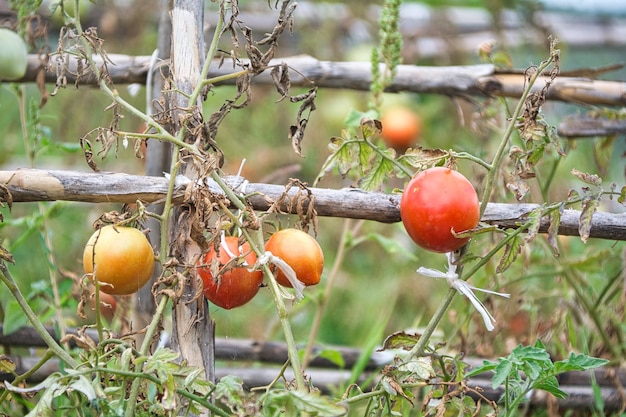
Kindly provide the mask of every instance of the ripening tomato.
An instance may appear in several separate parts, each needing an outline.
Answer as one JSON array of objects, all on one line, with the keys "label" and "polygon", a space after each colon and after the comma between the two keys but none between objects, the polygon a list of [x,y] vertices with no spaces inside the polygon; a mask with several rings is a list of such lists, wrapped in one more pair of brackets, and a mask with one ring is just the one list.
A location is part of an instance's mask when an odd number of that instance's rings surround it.
[{"label": "ripening tomato", "polygon": [[[114,318],[117,307],[117,299],[113,295],[100,291],[99,297],[100,305],[100,313],[107,321],[111,322]],[[95,311],[95,294],[93,294],[89,301],[90,310]]]},{"label": "ripening tomato", "polygon": [[[308,286],[319,284],[324,265],[324,257],[320,246],[316,240],[309,234],[301,230],[290,228],[275,232],[266,242],[265,249],[286,262],[294,271],[299,281]],[[293,287],[281,269],[277,269],[276,279],[278,283],[286,287]]]},{"label": "ripening tomato", "polygon": [[146,236],[140,231],[131,227],[108,225],[95,231],[86,244],[83,255],[83,263],[85,274],[91,274],[99,282],[100,290],[106,293],[114,295],[128,295],[136,292],[146,284],[152,276],[154,269],[154,252]]},{"label": "ripening tomato", "polygon": [[400,213],[403,224],[410,237],[420,246],[431,251],[444,253],[453,251],[458,249],[468,242],[469,238],[457,238],[452,233],[452,229],[457,234],[474,228],[478,225],[480,218],[480,211],[478,197],[473,185],[459,172],[443,167],[435,167],[418,173],[408,184],[405,189],[400,204]]},{"label": "ripening tomato", "polygon": [[404,106],[395,106],[386,110],[381,117],[382,129],[381,135],[385,144],[389,147],[401,152],[405,151],[416,143],[422,131],[422,123],[420,118],[414,110]]},{"label": "ripening tomato", "polygon": [[12,81],[23,78],[27,69],[27,59],[28,53],[26,45],[20,36],[16,33],[7,28],[0,28],[0,80]]},{"label": "ripening tomato", "polygon": [[[239,247],[238,237],[228,236],[220,244],[219,253],[212,247],[198,263],[197,272],[203,282],[205,297],[214,304],[225,309],[230,309],[244,305],[252,299],[258,292],[263,279],[263,273],[259,271],[248,271],[256,262],[257,258],[256,254],[250,250],[250,246],[247,241]],[[242,256],[247,265],[237,266],[222,271],[222,267],[232,260],[232,256]],[[215,277],[211,271],[211,262],[215,258],[219,263],[219,272]],[[227,249],[223,246],[225,242]]]}]

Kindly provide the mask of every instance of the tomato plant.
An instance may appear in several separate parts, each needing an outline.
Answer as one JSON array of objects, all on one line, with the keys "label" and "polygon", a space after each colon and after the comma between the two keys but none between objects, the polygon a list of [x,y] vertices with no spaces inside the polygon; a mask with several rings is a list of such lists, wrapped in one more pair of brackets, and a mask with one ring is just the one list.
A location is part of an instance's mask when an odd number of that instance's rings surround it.
[{"label": "tomato plant", "polygon": [[[290,228],[281,230],[273,234],[268,240],[266,244],[265,249],[286,262],[294,271],[298,279],[307,286],[319,284],[324,265],[324,257],[320,246],[316,240],[309,234],[301,230]],[[280,284],[287,287],[293,287],[286,276],[279,268],[276,274],[276,280]]]},{"label": "tomato plant", "polygon": [[92,278],[99,282],[100,290],[106,293],[114,295],[125,295],[135,293],[149,281],[154,270],[154,253],[152,247],[144,234],[135,228],[109,225],[101,228],[94,232],[86,244],[83,254],[83,266],[86,274],[92,274]]},{"label": "tomato plant", "polygon": [[[255,253],[251,250],[248,241],[239,247],[238,237],[228,236],[220,243],[219,252],[213,246],[198,262],[197,272],[203,282],[205,297],[214,304],[225,309],[230,309],[244,305],[252,299],[258,292],[263,279],[263,273],[259,271],[252,271],[248,270],[256,263],[257,258]],[[244,266],[236,259],[241,256],[245,262]]]},{"label": "tomato plant", "polygon": [[457,238],[452,232],[459,233],[475,228],[480,220],[480,213],[478,197],[473,185],[459,172],[443,167],[434,167],[418,173],[406,186],[400,204],[400,213],[403,224],[410,237],[420,246],[431,251],[444,253],[453,251],[460,248],[469,241],[469,237]]},{"label": "tomato plant", "polygon": [[27,67],[27,48],[21,37],[16,33],[6,28],[0,28],[0,80],[5,80],[9,81],[21,79],[25,75]]},{"label": "tomato plant", "polygon": [[381,117],[382,129],[381,135],[385,144],[389,147],[403,152],[417,142],[422,130],[422,123],[420,118],[414,110],[404,106],[395,106],[386,110]]}]

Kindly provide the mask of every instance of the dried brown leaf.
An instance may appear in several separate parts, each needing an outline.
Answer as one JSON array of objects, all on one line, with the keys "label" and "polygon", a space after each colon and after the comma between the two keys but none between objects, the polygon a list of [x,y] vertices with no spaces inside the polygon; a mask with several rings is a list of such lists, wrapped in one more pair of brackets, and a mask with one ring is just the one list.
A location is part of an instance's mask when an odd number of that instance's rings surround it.
[{"label": "dried brown leaf", "polygon": [[6,249],[2,246],[0,244],[0,260],[12,263],[13,264],[15,264],[15,261],[11,253]]},{"label": "dried brown leaf", "polygon": [[550,217],[550,223],[548,229],[548,233],[547,240],[549,244],[553,249],[553,253],[555,257],[561,256],[558,245],[558,230],[560,225],[560,221],[564,208],[564,204],[560,204],[559,209],[551,212]]},{"label": "dried brown leaf", "polygon": [[579,220],[579,234],[582,241],[586,243],[590,235],[591,230],[592,226],[593,215],[596,211],[599,204],[599,196],[589,196],[582,199],[582,207],[581,214]]},{"label": "dried brown leaf", "polygon": [[574,168],[570,171],[575,177],[589,185],[600,186],[602,182],[602,178],[595,174],[586,173],[578,170]]}]

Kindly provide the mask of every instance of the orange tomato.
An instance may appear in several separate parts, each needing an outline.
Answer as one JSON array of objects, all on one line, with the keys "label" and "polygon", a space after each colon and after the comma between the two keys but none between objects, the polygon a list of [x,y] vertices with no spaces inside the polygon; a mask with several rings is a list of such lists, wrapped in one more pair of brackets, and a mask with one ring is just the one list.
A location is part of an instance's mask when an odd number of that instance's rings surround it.
[{"label": "orange tomato", "polygon": [[[319,284],[324,265],[324,257],[320,246],[316,240],[310,235],[298,229],[288,228],[274,233],[268,240],[266,244],[265,249],[286,262],[294,271],[298,279],[307,286]],[[277,269],[276,278],[277,282],[286,287],[292,287],[286,275],[279,269]]]},{"label": "orange tomato", "polygon": [[381,135],[385,144],[389,147],[402,152],[414,145],[417,141],[422,131],[422,123],[420,118],[414,110],[404,106],[395,106],[386,110],[381,117],[382,129]]},{"label": "orange tomato", "polygon": [[135,228],[119,226],[107,225],[95,231],[87,242],[83,254],[83,266],[86,274],[91,274],[92,280],[97,280],[101,291],[114,295],[125,295],[135,293],[147,283],[152,276],[154,268],[154,253],[152,247],[144,234]]}]

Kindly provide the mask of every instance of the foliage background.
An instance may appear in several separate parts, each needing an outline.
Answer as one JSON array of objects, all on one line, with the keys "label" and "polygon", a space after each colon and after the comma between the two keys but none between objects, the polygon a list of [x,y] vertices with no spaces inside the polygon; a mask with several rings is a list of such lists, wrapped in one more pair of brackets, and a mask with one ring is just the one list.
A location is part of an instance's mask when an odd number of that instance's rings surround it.
[{"label": "foliage background", "polygon": [[[473,278],[473,285],[512,293],[510,301],[481,296],[497,320],[496,331],[489,335],[466,299],[457,297],[438,335],[452,352],[491,357],[508,353],[518,342],[529,344],[539,337],[557,358],[572,350],[618,359],[607,351],[606,341],[618,344],[625,353],[624,340],[623,243],[593,240],[584,245],[578,238],[562,238],[562,256],[556,260],[545,243],[525,247],[519,261],[504,274],[496,274],[494,264]],[[418,276],[415,271],[420,266],[444,268],[444,257],[420,250],[408,239],[401,225],[351,221],[348,226],[354,231],[345,261],[342,265],[317,339],[320,344],[364,347],[395,331],[418,328],[425,324],[447,289],[446,283]],[[328,138],[339,134],[351,109],[363,110],[369,93],[343,90],[321,90],[303,144],[303,159],[294,154],[286,134],[298,108],[286,103],[274,103],[276,96],[270,88],[254,85],[252,106],[231,113],[219,130],[218,142],[226,156],[225,173],[235,174],[245,157],[244,176],[251,181],[284,184],[290,176],[312,183],[328,153]],[[78,325],[71,275],[82,274],[80,258],[93,221],[103,212],[121,207],[60,202],[47,204],[15,204],[11,213],[1,208],[6,221],[0,224],[0,238],[17,260],[12,270],[24,293],[31,293],[42,318],[52,318],[48,280],[49,268],[61,270],[66,325]],[[31,121],[39,124],[40,136],[23,138],[14,86],[4,83],[0,88],[0,169],[33,167],[88,170],[77,145],[79,138],[94,127],[107,125],[111,116],[102,110],[109,104],[97,91],[84,87],[63,89],[42,110],[37,109],[38,94],[34,86],[24,86]],[[385,95],[385,106],[399,101],[415,109],[424,120],[422,146],[492,154],[498,132],[481,135],[460,121],[458,103],[441,95]],[[135,1],[128,3],[111,1],[88,6],[86,20],[98,25],[109,53],[150,55],[155,45],[157,12],[150,2]],[[582,187],[569,173],[572,168],[601,175],[606,182],[624,183],[624,136],[620,137],[573,140],[568,143],[569,155],[560,162],[548,197],[551,202],[566,198],[569,189]],[[303,52],[324,60],[368,60],[376,34],[365,40],[337,29],[332,18],[299,27],[282,41],[283,57]],[[251,303],[230,312],[212,306],[211,313],[217,324],[217,336],[282,340],[270,295],[263,289]],[[626,46],[579,47],[562,44],[562,70],[609,65],[623,61]],[[324,283],[307,291],[307,300],[293,307],[293,325],[297,341],[306,342],[319,295],[324,291]],[[447,50],[436,56],[407,55],[404,63],[425,65],[451,65],[479,63],[475,50]],[[321,219],[318,238],[326,254],[326,275],[334,261],[345,219]],[[131,149],[122,148],[101,163],[102,170],[143,173],[143,161],[136,159]],[[505,49],[517,69],[539,62],[546,53],[545,45],[524,43]],[[513,8],[521,15],[536,3],[529,1],[479,0],[445,2],[452,5],[493,10],[493,6]],[[550,103],[543,108],[547,119],[556,125],[566,114],[582,113],[589,109],[579,106]],[[3,287],[0,292],[5,328],[20,324],[9,295]],[[376,19],[365,15],[362,1],[346,1],[342,6],[375,27]],[[230,87],[220,87],[205,105],[209,112],[233,94]],[[319,186],[335,188],[350,186],[351,182],[329,174]],[[480,184],[481,170],[462,163],[460,170]],[[145,107],[143,87],[135,97],[122,89],[126,98],[140,108]],[[120,125],[129,130],[141,129],[139,122],[127,116]],[[242,8],[264,9],[266,1],[241,1]],[[495,198],[500,202],[514,202],[513,196],[501,188]],[[42,228],[44,219],[54,253],[47,253]],[[606,73],[605,78],[625,80],[625,70]],[[612,212],[624,209],[608,202],[602,209]],[[390,182],[385,191],[403,187],[401,182]],[[549,160],[538,169],[545,174],[554,162]],[[541,194],[534,190],[530,201],[541,202]],[[28,157],[26,147],[36,149],[33,159]],[[607,328],[606,323],[618,323],[618,328]],[[489,237],[480,237],[482,243],[489,244]],[[435,2],[432,7],[443,7],[444,2]],[[207,14],[215,11],[208,2]],[[317,2],[302,2],[303,8]],[[49,43],[54,46],[54,30]]]}]

